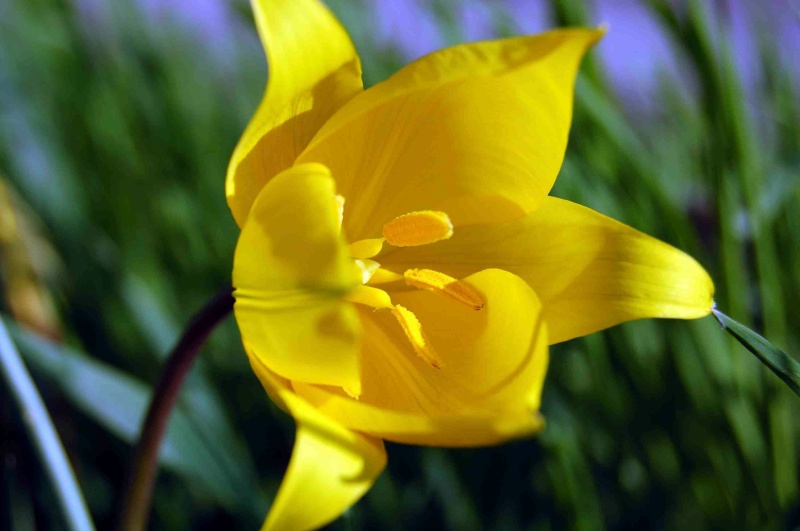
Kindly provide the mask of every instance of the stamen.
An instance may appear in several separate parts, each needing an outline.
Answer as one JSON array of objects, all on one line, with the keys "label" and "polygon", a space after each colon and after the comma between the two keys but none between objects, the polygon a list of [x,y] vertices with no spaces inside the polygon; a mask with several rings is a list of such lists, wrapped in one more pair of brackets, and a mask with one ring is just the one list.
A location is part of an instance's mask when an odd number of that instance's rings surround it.
[{"label": "stamen", "polygon": [[417,354],[421,359],[433,367],[438,369],[442,367],[442,363],[438,356],[431,345],[429,339],[422,329],[421,325],[415,314],[404,307],[400,305],[395,305],[392,312],[398,321]]},{"label": "stamen", "polygon": [[446,213],[435,211],[419,211],[402,215],[384,225],[382,233],[387,242],[394,246],[402,247],[423,245],[450,238],[453,233],[453,226]]},{"label": "stamen", "polygon": [[405,281],[407,285],[446,295],[453,299],[477,310],[481,310],[485,306],[485,301],[481,295],[470,285],[440,272],[427,269],[410,269],[404,272]]}]

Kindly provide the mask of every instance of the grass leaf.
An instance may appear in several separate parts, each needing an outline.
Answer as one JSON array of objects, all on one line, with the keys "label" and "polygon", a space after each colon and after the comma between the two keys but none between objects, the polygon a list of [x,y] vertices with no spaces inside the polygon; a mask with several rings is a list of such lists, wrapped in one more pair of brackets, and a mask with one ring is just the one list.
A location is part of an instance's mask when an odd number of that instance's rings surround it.
[{"label": "grass leaf", "polygon": [[[76,408],[131,445],[138,437],[151,392],[149,386],[128,374],[73,349],[57,345],[16,327],[9,326],[9,330],[26,360],[35,370],[51,379]],[[243,469],[250,459],[238,461],[230,453],[242,449],[238,444],[220,449],[220,442],[235,439],[230,433],[210,437],[180,402],[171,415],[167,432],[160,453],[161,464],[181,476],[205,495],[213,498],[216,502],[234,512],[248,514],[255,522],[265,514],[266,504],[252,469]],[[191,397],[189,401],[196,402],[198,397]]]},{"label": "grass leaf", "polygon": [[735,338],[790,387],[794,393],[800,396],[800,364],[760,335],[716,309],[712,312],[725,330]]}]

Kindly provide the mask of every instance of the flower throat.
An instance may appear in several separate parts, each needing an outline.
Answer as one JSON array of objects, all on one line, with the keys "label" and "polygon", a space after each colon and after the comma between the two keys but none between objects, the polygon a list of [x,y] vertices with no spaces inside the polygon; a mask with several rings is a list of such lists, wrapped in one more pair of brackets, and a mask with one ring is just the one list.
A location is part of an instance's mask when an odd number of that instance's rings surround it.
[{"label": "flower throat", "polygon": [[[350,251],[362,279],[362,284],[350,292],[345,298],[350,301],[380,310],[389,309],[395,317],[417,355],[430,366],[439,369],[443,367],[443,362],[437,354],[416,315],[404,306],[393,304],[387,291],[373,286],[404,280],[408,286],[429,291],[452,299],[473,310],[482,310],[485,305],[485,298],[470,285],[441,272],[428,269],[408,269],[402,275],[382,268],[378,262],[370,259],[379,254],[384,243],[397,247],[408,247],[426,245],[450,238],[453,234],[453,225],[447,213],[436,211],[416,211],[399,216],[384,225],[381,238],[360,240],[350,245]],[[340,220],[343,216],[344,199],[337,195],[337,202],[340,207]]]}]

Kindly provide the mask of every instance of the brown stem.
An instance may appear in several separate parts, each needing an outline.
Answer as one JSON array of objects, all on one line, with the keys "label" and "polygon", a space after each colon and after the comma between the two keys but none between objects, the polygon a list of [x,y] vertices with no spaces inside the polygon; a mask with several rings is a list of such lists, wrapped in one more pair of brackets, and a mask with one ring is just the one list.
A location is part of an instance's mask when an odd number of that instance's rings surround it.
[{"label": "brown stem", "polygon": [[118,528],[123,531],[139,531],[144,529],[147,522],[158,465],[158,458],[161,441],[165,432],[170,414],[177,399],[183,382],[197,355],[210,334],[232,311],[234,302],[231,286],[227,286],[216,293],[212,299],[193,317],[179,341],[168,357],[155,390],[142,428],[140,438],[135,448],[124,493]]}]

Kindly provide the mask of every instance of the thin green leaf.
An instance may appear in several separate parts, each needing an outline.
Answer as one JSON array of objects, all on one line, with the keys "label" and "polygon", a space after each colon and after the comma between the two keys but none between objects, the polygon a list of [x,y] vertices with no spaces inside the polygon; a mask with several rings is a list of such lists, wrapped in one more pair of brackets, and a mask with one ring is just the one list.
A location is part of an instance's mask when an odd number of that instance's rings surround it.
[{"label": "thin green leaf", "polygon": [[[53,344],[35,335],[9,325],[10,331],[27,361],[38,371],[51,379],[77,408],[125,441],[131,444],[137,439],[151,391],[147,385],[125,373],[75,350]],[[201,493],[211,497],[224,507],[258,520],[266,513],[266,502],[259,488],[254,471],[230,458],[227,452],[240,450],[235,445],[229,449],[219,448],[217,436],[205,433],[193,417],[180,402],[170,418],[168,429],[162,444],[160,457],[162,465],[180,475]],[[191,392],[190,402],[196,402],[196,394]]]},{"label": "thin green leaf", "polygon": [[725,330],[735,338],[789,386],[794,393],[800,396],[800,364],[785,353],[773,345],[763,337],[721,312],[715,309],[713,313]]},{"label": "thin green leaf", "polygon": [[74,531],[86,531],[95,529],[81,491],[60,440],[42,399],[33,381],[8,334],[2,320],[0,320],[0,373],[20,411],[29,434],[36,448],[43,466],[46,471],[62,511],[68,528]]}]

